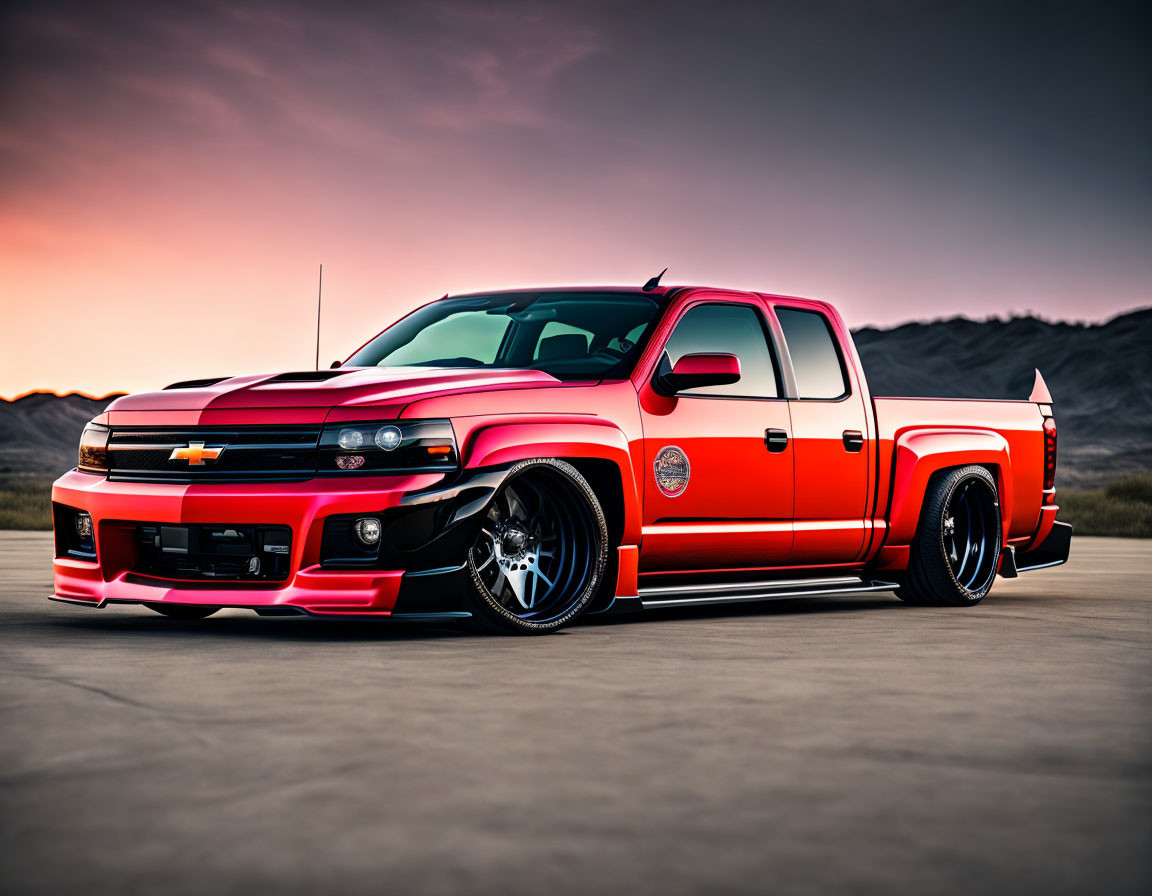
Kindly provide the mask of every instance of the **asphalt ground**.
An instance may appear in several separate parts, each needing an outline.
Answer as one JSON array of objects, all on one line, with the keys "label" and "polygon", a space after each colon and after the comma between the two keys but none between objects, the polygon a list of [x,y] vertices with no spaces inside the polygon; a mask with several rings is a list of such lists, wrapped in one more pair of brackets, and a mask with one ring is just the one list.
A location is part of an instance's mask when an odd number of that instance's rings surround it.
[{"label": "asphalt ground", "polygon": [[176,622],[132,606],[94,611],[50,602],[50,535],[0,532],[0,892],[23,893],[843,893],[872,894],[1149,893],[1152,882],[1152,542],[1076,538],[1070,565],[999,582],[984,604],[970,609],[912,608],[885,594],[663,612],[581,626],[544,638],[492,638],[442,627],[261,617],[231,610],[199,623]]}]

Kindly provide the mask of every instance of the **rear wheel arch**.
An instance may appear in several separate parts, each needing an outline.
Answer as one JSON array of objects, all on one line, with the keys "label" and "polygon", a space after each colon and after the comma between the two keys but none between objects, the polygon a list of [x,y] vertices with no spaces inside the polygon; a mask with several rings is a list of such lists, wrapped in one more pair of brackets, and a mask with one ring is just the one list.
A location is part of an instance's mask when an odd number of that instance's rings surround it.
[{"label": "rear wheel arch", "polygon": [[1008,532],[1013,502],[1010,454],[1007,442],[1002,435],[991,430],[943,429],[918,429],[905,432],[896,439],[886,545],[891,546],[911,545],[916,536],[925,499],[933,482],[939,477],[959,468],[975,465],[986,469],[995,480],[1004,532]]}]

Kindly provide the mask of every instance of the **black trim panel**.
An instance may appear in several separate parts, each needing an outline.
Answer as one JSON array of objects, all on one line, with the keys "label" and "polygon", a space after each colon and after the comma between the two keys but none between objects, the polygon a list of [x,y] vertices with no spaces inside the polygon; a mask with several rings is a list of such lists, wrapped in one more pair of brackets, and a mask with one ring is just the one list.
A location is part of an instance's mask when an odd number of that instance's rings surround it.
[{"label": "black trim panel", "polygon": [[1031,550],[1016,555],[1016,571],[1022,572],[1064,564],[1068,561],[1070,554],[1070,543],[1073,529],[1072,525],[1058,520],[1053,523],[1053,528],[1043,542]]}]

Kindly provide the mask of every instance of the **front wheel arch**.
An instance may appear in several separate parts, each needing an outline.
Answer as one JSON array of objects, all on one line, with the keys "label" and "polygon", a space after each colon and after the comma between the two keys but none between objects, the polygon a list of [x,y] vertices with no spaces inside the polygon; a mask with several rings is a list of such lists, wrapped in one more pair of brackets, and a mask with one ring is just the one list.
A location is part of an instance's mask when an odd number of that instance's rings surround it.
[{"label": "front wheel arch", "polygon": [[601,503],[607,523],[609,535],[608,556],[598,593],[594,596],[585,612],[596,613],[605,610],[613,604],[617,590],[620,562],[620,548],[624,541],[626,514],[622,472],[617,463],[608,459],[584,457],[567,457],[562,459],[577,469],[589,482]]}]

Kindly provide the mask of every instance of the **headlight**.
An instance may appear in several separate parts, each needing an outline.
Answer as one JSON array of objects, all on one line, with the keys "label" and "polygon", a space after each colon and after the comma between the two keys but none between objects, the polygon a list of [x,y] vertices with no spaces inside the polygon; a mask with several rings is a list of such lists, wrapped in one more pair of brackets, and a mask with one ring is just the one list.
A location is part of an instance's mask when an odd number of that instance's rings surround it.
[{"label": "headlight", "polygon": [[446,420],[421,420],[399,422],[341,423],[324,427],[320,442],[319,468],[321,473],[351,474],[381,474],[444,471],[455,469],[458,461],[454,435],[450,422]]},{"label": "headlight", "polygon": [[352,428],[347,428],[340,431],[338,435],[337,440],[339,447],[345,450],[353,450],[361,447],[364,443],[364,435],[362,431]]},{"label": "headlight", "polygon": [[397,427],[392,425],[386,425],[378,429],[374,436],[374,440],[377,446],[383,450],[388,451],[392,451],[399,447],[402,441],[403,437],[402,431]]},{"label": "headlight", "polygon": [[108,472],[107,446],[109,438],[109,428],[89,422],[85,427],[81,436],[78,455],[78,469],[82,471],[104,473]]}]

